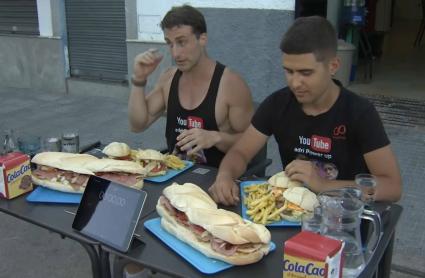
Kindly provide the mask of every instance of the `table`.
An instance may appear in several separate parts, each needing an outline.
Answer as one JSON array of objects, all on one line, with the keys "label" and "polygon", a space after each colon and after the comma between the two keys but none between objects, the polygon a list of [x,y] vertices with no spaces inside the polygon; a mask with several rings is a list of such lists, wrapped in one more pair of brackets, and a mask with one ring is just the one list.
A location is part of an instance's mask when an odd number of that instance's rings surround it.
[{"label": "table", "polygon": [[[206,166],[195,166],[166,184],[150,185],[146,184],[144,188],[148,193],[148,197],[149,201],[144,208],[148,214],[138,225],[136,232],[143,242],[140,246],[123,253],[103,245],[101,247],[106,254],[111,253],[143,265],[155,271],[178,277],[204,277],[204,275],[198,271],[182,258],[169,248],[160,240],[143,228],[143,222],[159,216],[152,207],[161,194],[162,189],[167,185],[174,181],[179,183],[192,182],[207,190],[209,186],[213,183],[217,170]],[[259,262],[251,265],[234,267],[210,276],[215,277],[281,277],[283,265],[283,245],[284,241],[301,231],[299,227],[285,227],[284,229],[280,227],[270,227],[272,240],[276,245],[276,250],[270,253]],[[377,272],[380,277],[389,277],[385,270],[390,268],[392,251],[392,243],[394,239],[394,233],[396,225],[402,211],[401,207],[395,204],[377,203],[374,208],[380,213],[383,221],[384,233],[378,245],[377,251],[373,255],[364,270],[359,277],[371,277]],[[223,208],[234,211],[240,214],[240,206]]]},{"label": "table", "polygon": [[101,272],[107,269],[107,266],[100,265],[106,260],[100,258],[106,255],[100,247],[100,243],[83,236],[72,229],[72,223],[74,218],[74,214],[77,209],[76,205],[47,204],[39,203],[31,203],[26,201],[27,194],[26,194],[11,200],[0,200],[0,211],[35,225],[57,233],[63,238],[69,238],[80,243],[87,252],[90,258],[93,277],[96,278],[105,277],[105,274]]}]

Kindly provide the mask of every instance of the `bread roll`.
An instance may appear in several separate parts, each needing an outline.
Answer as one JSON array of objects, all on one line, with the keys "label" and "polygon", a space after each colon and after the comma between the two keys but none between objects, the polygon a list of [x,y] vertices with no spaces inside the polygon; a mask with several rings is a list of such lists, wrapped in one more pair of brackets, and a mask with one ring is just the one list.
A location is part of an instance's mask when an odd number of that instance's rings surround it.
[{"label": "bread roll", "polygon": [[131,150],[129,146],[127,144],[118,142],[112,142],[105,147],[102,152],[110,157],[125,157],[130,155]]},{"label": "bread roll", "polygon": [[293,203],[297,205],[307,211],[312,212],[315,210],[313,209],[319,205],[319,203],[316,194],[304,187],[295,187],[285,190],[283,194],[284,198]]},{"label": "bread roll", "polygon": [[289,188],[302,186],[302,184],[300,182],[291,180],[289,179],[284,171],[280,172],[278,172],[278,173],[269,178],[268,183],[273,186],[283,188]]}]

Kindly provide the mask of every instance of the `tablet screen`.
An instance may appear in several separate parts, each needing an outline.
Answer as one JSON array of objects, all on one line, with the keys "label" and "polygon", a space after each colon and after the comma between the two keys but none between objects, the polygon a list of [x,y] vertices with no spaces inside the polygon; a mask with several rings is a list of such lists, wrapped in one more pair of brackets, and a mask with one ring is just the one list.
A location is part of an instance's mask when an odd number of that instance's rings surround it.
[{"label": "tablet screen", "polygon": [[111,181],[94,176],[91,176],[88,182],[74,220],[72,227],[85,235],[104,243],[123,252],[127,251],[129,247],[140,216],[141,212],[146,196],[146,192],[128,187]]}]

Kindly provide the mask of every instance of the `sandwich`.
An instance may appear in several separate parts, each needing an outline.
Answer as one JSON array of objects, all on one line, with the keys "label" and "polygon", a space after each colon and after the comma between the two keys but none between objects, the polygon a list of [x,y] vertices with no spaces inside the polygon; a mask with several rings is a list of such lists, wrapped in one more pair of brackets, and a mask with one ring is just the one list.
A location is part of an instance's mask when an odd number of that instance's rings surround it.
[{"label": "sandwich", "polygon": [[30,162],[37,165],[37,169],[32,171],[32,179],[33,183],[39,185],[55,190],[74,193],[83,193],[90,175],[94,175],[93,172],[85,168],[85,164],[91,161],[97,161],[98,159],[92,155],[84,154],[79,154],[56,152],[44,152],[35,155]]},{"label": "sandwich", "polygon": [[300,182],[289,179],[289,178],[284,171],[280,172],[279,172],[268,179],[269,189],[272,193],[275,198],[277,208],[283,207],[285,200],[283,197],[283,193],[286,189],[296,187],[301,187],[302,185]]},{"label": "sandwich", "polygon": [[109,144],[101,151],[105,154],[110,158],[112,159],[123,160],[131,160],[131,150],[129,146],[125,143],[115,142],[113,142]]},{"label": "sandwich", "polygon": [[280,214],[282,218],[289,221],[293,221],[297,222],[301,220],[302,215],[308,213],[313,213],[315,206],[316,208],[319,204],[316,194],[304,187],[294,187],[286,189],[283,193],[283,197],[285,200],[285,206],[284,210]]},{"label": "sandwich", "polygon": [[58,191],[74,193],[83,193],[90,175],[96,175],[106,179],[138,189],[142,188],[143,184],[143,178],[146,174],[146,170],[139,164],[134,162],[109,159],[99,159],[91,155],[85,154],[79,154],[56,152],[43,152],[34,156],[31,162],[37,165],[37,169],[32,172],[32,180],[34,184],[40,185]]},{"label": "sandwich", "polygon": [[146,168],[148,177],[149,176],[156,176],[165,175],[167,170],[166,162],[165,159],[165,155],[158,151],[151,149],[147,149],[143,150],[138,150],[135,154],[135,160],[142,164],[143,167]]},{"label": "sandwich", "polygon": [[163,194],[159,199],[156,207],[157,211],[161,217],[161,226],[170,233],[207,256],[216,259],[235,265],[243,265],[257,262],[270,251],[270,232],[262,225],[256,224],[241,218],[238,214],[218,208],[214,201],[204,191],[194,184],[186,183],[182,185],[174,183],[163,190]]},{"label": "sandwich", "polygon": [[105,179],[125,185],[133,188],[140,189],[143,187],[143,178],[147,175],[147,170],[138,163],[131,161],[111,159],[106,158],[90,161],[85,164],[85,168],[90,171],[95,175]]}]

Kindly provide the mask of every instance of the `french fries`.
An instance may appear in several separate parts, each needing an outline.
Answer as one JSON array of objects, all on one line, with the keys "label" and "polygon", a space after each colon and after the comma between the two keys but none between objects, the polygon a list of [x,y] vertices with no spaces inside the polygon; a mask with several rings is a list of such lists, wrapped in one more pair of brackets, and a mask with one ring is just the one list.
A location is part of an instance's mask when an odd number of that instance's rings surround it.
[{"label": "french fries", "polygon": [[244,203],[247,209],[246,213],[250,216],[251,220],[256,223],[259,223],[264,225],[281,220],[280,213],[287,207],[286,203],[280,208],[276,207],[276,195],[269,189],[269,185],[266,183],[258,184],[247,186],[244,189],[245,196]]},{"label": "french fries", "polygon": [[185,163],[178,157],[174,155],[170,154],[167,154],[165,157],[165,163],[168,168],[171,168],[177,170],[183,169],[185,167]]}]

